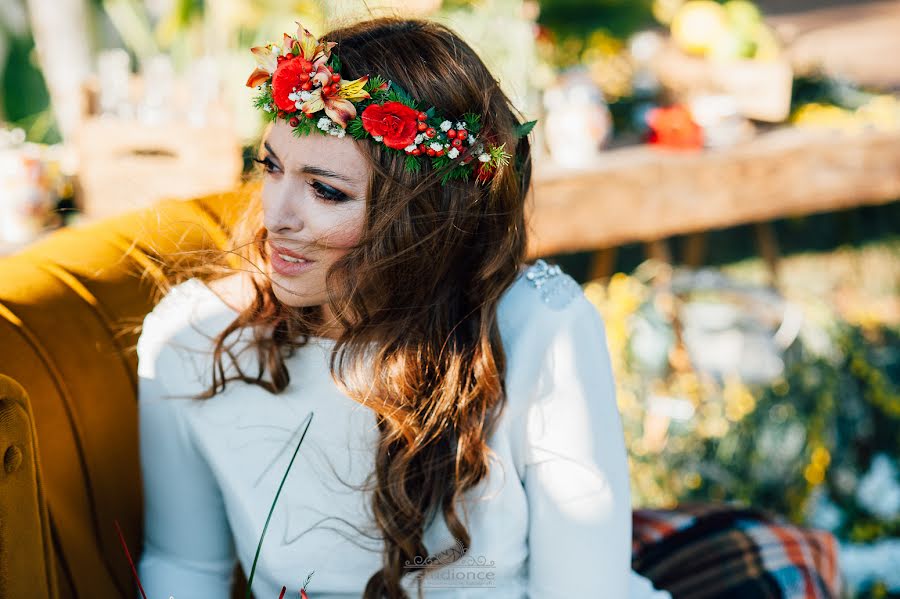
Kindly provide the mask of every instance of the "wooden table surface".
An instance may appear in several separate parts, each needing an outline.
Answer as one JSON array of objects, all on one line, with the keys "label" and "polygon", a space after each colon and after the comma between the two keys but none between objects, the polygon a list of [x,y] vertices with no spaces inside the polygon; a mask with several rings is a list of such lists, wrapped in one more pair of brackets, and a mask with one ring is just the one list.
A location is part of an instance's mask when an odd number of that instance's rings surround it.
[{"label": "wooden table surface", "polygon": [[698,152],[686,152],[643,145],[605,151],[590,167],[565,168],[545,160],[535,162],[533,192],[529,194],[530,255],[541,255],[608,248],[631,242],[650,242],[674,235],[698,232],[792,216],[839,210],[862,205],[886,203],[900,198],[900,131],[852,133],[785,127],[762,134],[745,143],[725,149],[708,149]]}]

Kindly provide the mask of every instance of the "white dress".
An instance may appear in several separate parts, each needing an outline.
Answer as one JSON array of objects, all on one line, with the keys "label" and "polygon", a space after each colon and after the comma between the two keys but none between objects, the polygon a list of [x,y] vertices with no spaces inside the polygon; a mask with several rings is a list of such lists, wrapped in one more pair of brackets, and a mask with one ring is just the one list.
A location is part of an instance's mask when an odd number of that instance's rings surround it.
[{"label": "white dress", "polygon": [[[197,278],[174,287],[146,318],[138,344],[140,443],[144,498],[144,547],[137,567],[146,593],[152,599],[226,599],[236,559],[249,577],[268,512],[299,440],[306,416],[315,414],[274,508],[258,559],[251,590],[258,599],[277,599],[283,584],[293,598],[312,571],[307,589],[310,599],[359,599],[369,577],[381,566],[380,544],[365,495],[340,483],[360,484],[373,467],[377,430],[373,411],[341,393],[327,369],[331,339],[315,338],[286,361],[292,383],[276,396],[257,386],[234,381],[210,400],[168,399],[166,395],[186,395],[205,390],[211,380],[211,339],[237,315]],[[426,568],[422,583],[425,598],[559,599],[590,598],[672,599],[630,568],[632,520],[627,458],[602,318],[570,276],[540,260],[530,265],[506,291],[497,310],[507,361],[507,406],[489,443],[498,456],[488,477],[466,495],[468,518],[458,509],[472,538],[468,548],[458,545],[439,515],[426,530],[424,540],[429,553],[461,558],[446,566]],[[258,374],[252,351],[238,355],[246,375]],[[413,575],[402,578],[411,598],[417,597]],[[377,536],[360,536],[354,525]],[[239,344],[251,331],[242,330]]]}]

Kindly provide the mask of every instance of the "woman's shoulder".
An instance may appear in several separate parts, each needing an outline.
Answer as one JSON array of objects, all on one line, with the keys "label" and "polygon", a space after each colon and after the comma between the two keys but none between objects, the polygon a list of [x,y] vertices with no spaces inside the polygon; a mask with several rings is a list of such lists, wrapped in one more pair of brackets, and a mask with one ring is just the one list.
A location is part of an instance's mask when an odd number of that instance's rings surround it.
[{"label": "woman's shoulder", "polygon": [[507,303],[513,299],[523,299],[524,295],[533,300],[537,300],[550,311],[558,311],[564,308],[575,298],[582,293],[582,286],[558,264],[552,264],[540,258],[529,264],[523,264],[516,280],[507,290],[503,300]]},{"label": "woman's shoulder", "polygon": [[137,345],[139,375],[150,378],[154,376],[155,364],[160,360],[160,354],[168,349],[192,354],[211,351],[214,339],[237,315],[233,307],[227,303],[201,279],[194,277],[173,286],[144,318]]},{"label": "woman's shoulder", "polygon": [[538,258],[534,263],[524,265],[517,279],[504,293],[498,306],[498,324],[505,349],[508,353],[527,341],[540,346],[540,339],[546,340],[561,328],[581,316],[590,315],[596,310],[585,295],[582,286],[560,266]]},{"label": "woman's shoulder", "polygon": [[558,265],[552,265],[540,259],[525,268],[501,299],[498,309],[498,324],[506,360],[507,384],[518,389],[517,393],[526,393],[536,385],[539,379],[548,376],[548,371],[563,362],[576,360],[592,362],[599,366],[608,354],[605,322],[600,312],[585,294],[581,285]]}]

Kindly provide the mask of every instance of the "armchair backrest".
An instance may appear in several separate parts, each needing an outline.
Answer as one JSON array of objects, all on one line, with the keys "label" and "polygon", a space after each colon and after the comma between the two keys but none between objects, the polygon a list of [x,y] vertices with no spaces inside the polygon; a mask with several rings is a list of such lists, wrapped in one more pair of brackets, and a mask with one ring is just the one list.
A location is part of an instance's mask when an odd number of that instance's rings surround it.
[{"label": "armchair backrest", "polygon": [[5,469],[0,471],[0,561],[0,597],[133,597],[134,582],[114,524],[118,520],[131,553],[136,560],[142,543],[142,498],[137,430],[137,358],[134,350],[143,318],[154,306],[153,284],[140,274],[150,270],[151,278],[165,276],[166,254],[177,251],[222,248],[245,203],[245,189],[191,199],[164,199],[149,208],[57,231],[15,255],[0,258],[0,375],[0,439]]}]

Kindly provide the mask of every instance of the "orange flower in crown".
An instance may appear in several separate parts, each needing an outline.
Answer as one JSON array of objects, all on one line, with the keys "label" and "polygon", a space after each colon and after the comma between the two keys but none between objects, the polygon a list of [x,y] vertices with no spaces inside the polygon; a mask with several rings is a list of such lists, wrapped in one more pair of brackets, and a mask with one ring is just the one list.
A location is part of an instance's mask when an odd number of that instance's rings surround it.
[{"label": "orange flower in crown", "polygon": [[[364,76],[349,82],[342,81],[340,59],[332,50],[338,43],[317,39],[297,21],[297,36],[284,35],[282,45],[270,44],[250,48],[258,64],[245,84],[259,91],[253,102],[271,122],[278,118],[286,120],[298,135],[314,132],[342,137],[348,132],[356,139],[368,138],[406,156],[405,169],[419,172],[422,159],[430,158],[433,169],[443,169],[442,185],[453,178],[468,180],[473,173],[477,182],[489,182],[499,169],[506,166],[510,157],[502,145],[485,144],[477,137],[482,124],[479,115],[468,112],[456,121],[437,116],[434,107],[425,109],[395,83],[378,76]],[[537,121],[529,121],[518,126],[517,136],[527,135]]]}]

